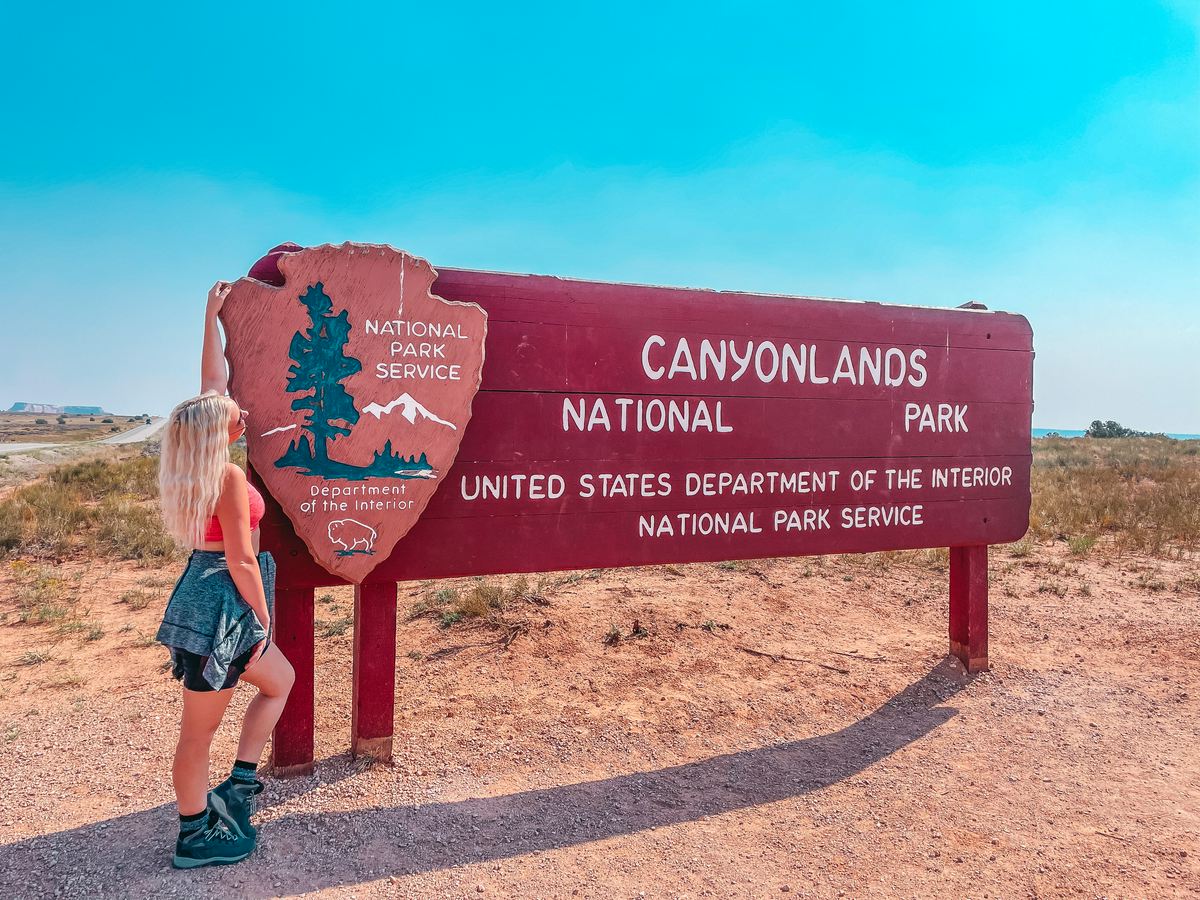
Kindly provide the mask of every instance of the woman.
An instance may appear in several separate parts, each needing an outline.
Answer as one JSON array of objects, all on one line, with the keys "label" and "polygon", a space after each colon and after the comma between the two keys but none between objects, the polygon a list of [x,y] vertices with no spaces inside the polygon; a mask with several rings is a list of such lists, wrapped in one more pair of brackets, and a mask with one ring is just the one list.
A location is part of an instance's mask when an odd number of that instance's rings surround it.
[{"label": "woman", "polygon": [[[250,823],[254,796],[264,788],[254,775],[265,744],[282,711],[294,680],[294,670],[271,639],[275,565],[270,553],[260,553],[258,525],[264,510],[263,498],[229,459],[228,446],[244,434],[247,413],[225,394],[228,380],[217,316],[231,286],[219,281],[209,293],[203,346],[201,395],[179,404],[171,413],[161,446],[160,492],[163,517],[170,534],[193,551],[169,601],[156,639],[170,648],[174,676],[182,682],[182,718],[172,773],[181,825],[172,864],[182,868],[239,862],[255,847],[256,831]],[[236,758],[230,777],[211,792],[207,792],[210,744],[240,678],[259,688],[244,715]]]}]

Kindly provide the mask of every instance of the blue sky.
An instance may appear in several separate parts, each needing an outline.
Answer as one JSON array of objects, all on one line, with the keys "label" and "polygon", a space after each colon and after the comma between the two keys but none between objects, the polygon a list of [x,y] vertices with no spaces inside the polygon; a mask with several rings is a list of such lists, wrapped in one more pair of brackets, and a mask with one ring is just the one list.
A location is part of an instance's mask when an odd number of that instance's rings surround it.
[{"label": "blue sky", "polygon": [[439,264],[617,280],[950,306],[972,299],[1027,315],[1036,330],[1036,426],[1073,428],[1100,417],[1151,430],[1200,433],[1200,3],[960,3],[484,5],[360,6],[332,12],[303,2],[201,17],[195,5],[58,6],[50,17],[30,3],[4,14],[10,46],[0,62],[4,138],[0,143],[0,246],[7,277],[0,345],[0,406],[16,401],[99,404],[121,412],[164,412],[197,389],[201,312],[209,284],[236,276],[273,243],[360,240],[393,243]]}]

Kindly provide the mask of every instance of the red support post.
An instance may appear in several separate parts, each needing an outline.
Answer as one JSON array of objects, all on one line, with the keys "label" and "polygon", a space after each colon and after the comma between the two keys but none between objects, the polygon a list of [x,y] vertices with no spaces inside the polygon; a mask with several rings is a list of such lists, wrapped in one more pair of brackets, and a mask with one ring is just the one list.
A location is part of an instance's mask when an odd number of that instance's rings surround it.
[{"label": "red support post", "polygon": [[274,641],[296,671],[295,682],[282,714],[273,731],[271,766],[274,776],[281,777],[307,775],[313,771],[314,741],[315,680],[314,675],[314,587],[277,590],[275,600]]},{"label": "red support post", "polygon": [[949,630],[950,652],[960,660],[970,674],[988,670],[988,549],[986,545],[950,547],[950,591]]},{"label": "red support post", "polygon": [[351,752],[354,757],[363,755],[390,762],[392,758],[394,723],[397,582],[363,583],[355,587],[352,698]]}]

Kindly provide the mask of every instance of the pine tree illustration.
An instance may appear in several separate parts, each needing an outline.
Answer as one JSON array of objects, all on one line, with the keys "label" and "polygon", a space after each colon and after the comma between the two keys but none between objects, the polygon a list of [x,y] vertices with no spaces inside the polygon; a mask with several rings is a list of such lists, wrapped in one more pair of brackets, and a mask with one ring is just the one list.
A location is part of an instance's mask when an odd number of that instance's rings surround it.
[{"label": "pine tree illustration", "polygon": [[[294,364],[289,369],[287,392],[303,394],[292,401],[291,408],[298,411],[305,410],[307,414],[301,426],[312,438],[311,464],[318,469],[329,462],[328,443],[350,433],[350,427],[358,422],[359,414],[350,395],[341,382],[362,369],[360,361],[344,354],[350,326],[346,309],[333,316],[331,298],[325,293],[322,281],[308,287],[299,300],[307,307],[311,324],[306,331],[294,333],[288,353]],[[306,455],[298,444],[288,452]]]}]

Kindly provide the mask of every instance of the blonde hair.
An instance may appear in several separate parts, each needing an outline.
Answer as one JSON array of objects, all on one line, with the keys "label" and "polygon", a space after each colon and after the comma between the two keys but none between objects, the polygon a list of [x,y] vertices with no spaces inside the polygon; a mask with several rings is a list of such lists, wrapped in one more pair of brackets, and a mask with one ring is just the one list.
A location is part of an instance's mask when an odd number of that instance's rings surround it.
[{"label": "blonde hair", "polygon": [[169,533],[184,546],[195,547],[203,543],[207,526],[219,499],[226,466],[229,460],[229,425],[231,412],[238,409],[232,398],[209,391],[176,405],[171,413],[162,440],[159,470],[160,503],[163,520]]}]

